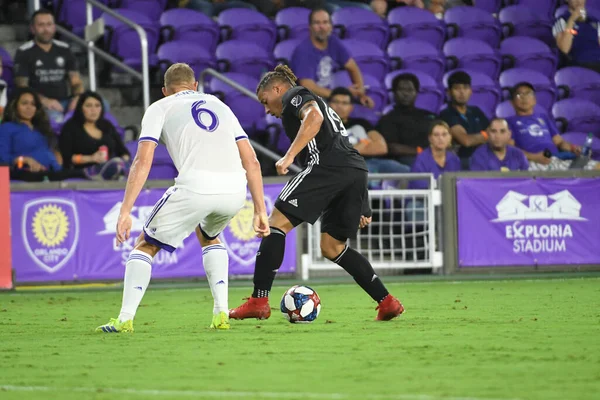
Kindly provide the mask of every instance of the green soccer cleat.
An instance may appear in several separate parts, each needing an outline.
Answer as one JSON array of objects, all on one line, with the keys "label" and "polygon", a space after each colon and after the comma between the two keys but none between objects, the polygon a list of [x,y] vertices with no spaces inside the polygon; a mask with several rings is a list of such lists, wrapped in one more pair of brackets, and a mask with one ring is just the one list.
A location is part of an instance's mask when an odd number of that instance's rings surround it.
[{"label": "green soccer cleat", "polygon": [[128,320],[123,322],[119,322],[118,318],[111,318],[107,324],[99,326],[95,329],[96,332],[111,333],[133,333],[134,329],[133,328],[133,324],[132,320]]},{"label": "green soccer cleat", "polygon": [[226,330],[230,329],[229,317],[227,312],[220,312],[219,314],[213,315],[212,324],[211,322],[210,328],[213,329]]}]

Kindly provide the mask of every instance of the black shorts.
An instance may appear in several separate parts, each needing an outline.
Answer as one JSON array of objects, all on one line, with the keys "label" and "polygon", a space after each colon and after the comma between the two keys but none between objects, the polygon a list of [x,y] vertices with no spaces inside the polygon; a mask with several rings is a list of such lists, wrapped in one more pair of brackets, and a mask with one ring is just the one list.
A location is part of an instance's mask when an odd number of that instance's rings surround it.
[{"label": "black shorts", "polygon": [[321,216],[321,231],[341,241],[356,237],[363,208],[363,202],[367,201],[367,187],[368,175],[367,171],[354,168],[335,167],[317,165],[308,167],[294,176],[282,190],[275,204],[276,208],[280,211],[296,226],[303,222],[314,224]]}]

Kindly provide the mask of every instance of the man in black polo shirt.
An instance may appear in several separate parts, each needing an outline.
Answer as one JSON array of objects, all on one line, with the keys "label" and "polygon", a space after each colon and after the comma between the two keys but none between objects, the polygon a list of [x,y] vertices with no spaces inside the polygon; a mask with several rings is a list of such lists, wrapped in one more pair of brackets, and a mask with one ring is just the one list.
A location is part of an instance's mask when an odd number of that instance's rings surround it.
[{"label": "man in black polo shirt", "polygon": [[78,95],[82,93],[84,89],[82,80],[77,69],[76,59],[71,52],[68,44],[54,39],[56,29],[53,15],[49,11],[41,9],[33,14],[31,20],[31,29],[34,39],[20,46],[15,56],[14,65],[16,87],[30,87],[37,91],[40,95],[42,103],[48,112],[50,118],[56,122],[62,122],[65,112],[74,109],[78,99]]},{"label": "man in black polo shirt", "polygon": [[376,173],[405,173],[410,171],[410,167],[399,163],[395,160],[387,158],[388,147],[384,137],[378,132],[374,128],[369,121],[359,118],[354,118],[350,116],[353,110],[352,97],[350,90],[344,87],[339,87],[332,90],[329,100],[329,105],[337,114],[341,119],[347,132],[350,143],[365,159],[369,172]]},{"label": "man in black polo shirt", "polygon": [[471,78],[466,72],[458,71],[448,77],[448,91],[451,101],[447,108],[440,113],[440,118],[450,125],[450,133],[455,141],[460,145],[458,152],[464,170],[469,168],[469,159],[477,147],[487,141],[487,134],[485,131],[489,125],[489,120],[479,107],[475,106],[469,106],[468,102],[472,94],[471,82]]},{"label": "man in black polo shirt", "polygon": [[395,107],[380,119],[376,128],[384,137],[388,145],[388,155],[405,165],[412,165],[419,151],[429,146],[428,135],[431,122],[437,117],[434,113],[414,106],[420,86],[420,82],[414,74],[404,73],[396,76],[391,84],[395,99]]}]

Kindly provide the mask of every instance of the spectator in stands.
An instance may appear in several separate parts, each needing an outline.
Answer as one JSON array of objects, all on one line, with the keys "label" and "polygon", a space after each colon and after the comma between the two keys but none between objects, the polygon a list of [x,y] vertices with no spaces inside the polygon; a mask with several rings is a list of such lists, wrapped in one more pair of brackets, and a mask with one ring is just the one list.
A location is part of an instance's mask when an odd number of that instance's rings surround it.
[{"label": "spectator in stands", "polygon": [[340,69],[345,68],[348,72],[353,83],[349,90],[362,104],[372,108],[374,105],[373,101],[366,93],[361,72],[358,66],[340,39],[333,35],[331,20],[328,11],[322,8],[318,8],[311,11],[309,18],[310,37],[299,44],[294,51],[291,58],[291,66],[298,78],[300,84],[323,98],[329,98],[331,94],[333,74]]},{"label": "spectator in stands", "polygon": [[585,10],[585,0],[568,0],[568,8],[570,9],[556,19],[553,29],[553,34],[556,39],[558,48],[565,54],[568,55],[573,64],[592,69],[600,72],[600,21],[594,17],[587,14]]},{"label": "spectator in stands", "polygon": [[[522,82],[514,86],[511,91],[512,102],[516,115],[506,119],[513,136],[513,141],[516,147],[522,150],[529,161],[529,170],[565,170],[569,168],[573,159],[581,154],[581,147],[570,143],[564,140],[559,133],[554,121],[544,113],[537,113],[533,111],[536,104],[536,98],[534,88],[530,83]],[[597,162],[590,160],[584,169],[593,169],[600,166]]]},{"label": "spectator in stands", "polygon": [[440,113],[440,118],[449,124],[452,137],[460,146],[458,153],[464,169],[468,169],[468,162],[470,157],[478,146],[486,142],[488,134],[484,131],[489,126],[489,121],[487,117],[479,107],[467,105],[472,94],[471,83],[471,78],[469,74],[463,71],[458,71],[449,76],[448,81],[448,94],[451,100],[447,108]]},{"label": "spectator in stands", "polygon": [[388,155],[405,165],[412,165],[419,151],[429,146],[428,136],[431,123],[436,117],[435,113],[415,107],[415,103],[420,86],[420,82],[414,74],[403,73],[396,76],[392,82],[392,89],[394,93],[395,105],[393,109],[386,114],[379,120],[376,130],[382,134],[388,145]]},{"label": "spectator in stands", "polygon": [[404,173],[410,171],[409,167],[400,163],[395,160],[384,158],[388,152],[388,147],[384,138],[368,121],[363,119],[350,117],[353,109],[351,92],[346,88],[340,87],[333,90],[329,99],[329,104],[341,119],[348,135],[350,142],[359,153],[365,157],[369,172],[376,173]]},{"label": "spectator in stands", "polygon": [[425,8],[423,0],[371,0],[371,7],[375,13],[379,15],[383,18],[385,18],[388,12],[395,8],[405,6],[409,6],[421,8]]},{"label": "spectator in stands", "polygon": [[[450,132],[450,128],[447,123],[441,120],[434,120],[430,125],[428,136],[430,146],[418,154],[414,163],[411,168],[411,172],[416,173],[432,173],[435,179],[445,172],[455,172],[461,170],[461,163],[459,158],[450,148],[452,140]],[[408,221],[425,221],[424,201],[417,199],[414,201],[410,200],[405,203],[405,219]],[[429,180],[411,180],[408,185],[409,189],[429,189]]]},{"label": "spectator in stands", "polygon": [[[4,110],[7,104],[7,96],[8,86],[5,80],[0,79],[0,122],[2,121]],[[3,72],[2,63],[2,58],[0,58],[0,75],[1,77]]]},{"label": "spectator in stands", "polygon": [[[59,145],[65,168],[82,169],[95,165],[103,165],[108,161],[121,163],[123,169],[129,161],[130,155],[115,127],[104,117],[103,100],[97,93],[88,91],[80,96],[73,115],[64,125],[60,136]],[[117,178],[105,176],[105,180]]]},{"label": "spectator in stands", "polygon": [[17,51],[14,62],[15,76],[15,84],[19,87],[30,87],[39,92],[42,103],[52,120],[58,123],[62,122],[66,110],[73,110],[78,100],[78,95],[83,92],[83,83],[79,74],[75,57],[71,52],[68,44],[54,39],[56,29],[53,14],[47,10],[41,9],[32,14],[30,29],[35,39],[22,45]]},{"label": "spectator in stands", "polygon": [[489,135],[489,142],[477,148],[471,157],[470,162],[470,169],[473,171],[518,171],[522,170],[527,171],[529,168],[529,164],[523,152],[510,144],[511,140],[511,133],[507,121],[501,118],[494,118],[489,125],[487,132]]}]

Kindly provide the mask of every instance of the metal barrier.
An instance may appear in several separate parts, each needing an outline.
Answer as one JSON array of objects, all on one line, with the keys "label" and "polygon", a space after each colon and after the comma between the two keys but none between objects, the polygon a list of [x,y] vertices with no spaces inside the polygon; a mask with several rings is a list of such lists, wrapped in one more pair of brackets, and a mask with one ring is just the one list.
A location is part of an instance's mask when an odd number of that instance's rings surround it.
[{"label": "metal barrier", "polygon": [[[431,268],[434,273],[441,273],[443,257],[440,248],[436,210],[441,204],[441,195],[432,174],[369,174],[369,181],[386,179],[378,185],[381,189],[369,189],[369,196],[373,213],[373,222],[358,232],[356,239],[351,239],[349,245],[367,257],[377,271]],[[314,225],[307,226],[307,251],[301,258],[301,279],[308,280],[313,272],[324,272],[328,274],[336,270],[341,270],[339,266],[324,258],[320,249],[320,231],[321,225],[318,220]],[[425,180],[429,180],[429,189],[393,189],[389,182],[405,182],[409,180]]]},{"label": "metal barrier", "polygon": [[[88,64],[90,84],[90,90],[96,91],[95,53],[108,62],[120,68],[134,77],[142,81],[144,111],[150,104],[150,85],[148,55],[148,43],[146,33],[142,27],[134,23],[128,19],[120,15],[96,0],[86,0],[86,8],[87,26],[93,24],[92,7],[96,7],[136,30],[140,38],[142,57],[142,72],[141,74],[113,56],[103,50],[96,48],[92,40],[85,40],[59,25],[56,26],[58,32],[79,44],[87,48],[88,54]],[[41,8],[39,0],[34,0],[34,7],[36,11]]]}]

